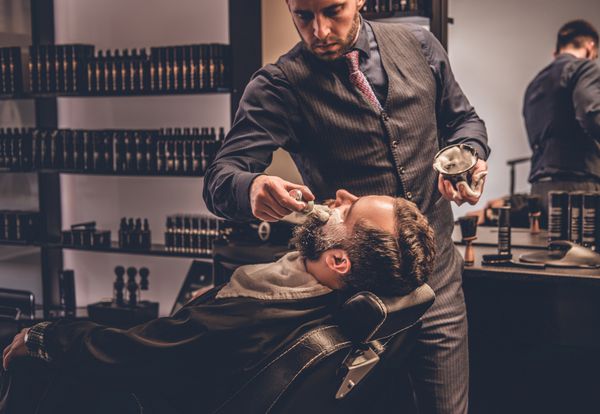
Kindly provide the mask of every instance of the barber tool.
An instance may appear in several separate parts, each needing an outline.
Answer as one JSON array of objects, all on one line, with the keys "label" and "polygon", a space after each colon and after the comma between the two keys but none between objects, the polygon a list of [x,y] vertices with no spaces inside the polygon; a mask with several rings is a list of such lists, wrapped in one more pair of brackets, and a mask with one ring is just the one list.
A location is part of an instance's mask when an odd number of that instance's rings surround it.
[{"label": "barber tool", "polygon": [[60,301],[61,307],[65,313],[65,317],[70,318],[74,317],[76,309],[74,271],[72,270],[64,270],[59,273],[59,285]]},{"label": "barber tool", "polygon": [[297,189],[293,189],[288,193],[292,198],[299,202],[304,202],[306,205],[302,211],[298,212],[294,212],[282,218],[282,220],[296,224],[302,224],[309,216],[313,216],[317,217],[319,221],[324,222],[328,221],[333,212],[329,207],[321,204],[315,204],[314,201],[307,201],[303,200],[303,196],[301,191]]},{"label": "barber tool", "polygon": [[583,195],[582,212],[582,246],[589,248],[599,248],[595,244],[596,223],[598,219],[597,215],[600,208],[599,202],[600,200],[600,195],[595,193],[586,193]]},{"label": "barber tool", "polygon": [[550,243],[556,240],[568,240],[569,220],[569,194],[566,192],[556,191],[552,191],[548,193],[549,200],[548,215],[548,242]]},{"label": "barber tool", "polygon": [[474,256],[473,241],[477,239],[476,235],[477,227],[477,223],[478,217],[474,216],[465,216],[458,219],[460,225],[462,240],[466,245],[464,257],[464,262],[466,266],[472,266],[474,263]]},{"label": "barber tool", "polygon": [[578,245],[572,242],[564,240],[551,241],[547,250],[520,255],[520,261],[528,263],[541,263],[553,267],[581,268],[588,269],[596,269],[600,268],[600,253],[594,252],[590,249]]},{"label": "barber tool", "polygon": [[[140,291],[145,291],[149,290],[149,282],[148,278],[150,272],[148,268],[144,267],[143,267],[139,269],[140,281]],[[141,296],[139,299],[141,300]]]},{"label": "barber tool", "polygon": [[130,267],[126,269],[128,278],[126,287],[128,292],[128,304],[131,308],[137,306],[139,298],[139,286],[137,283],[135,278],[138,270],[134,267]]},{"label": "barber tool", "polygon": [[488,175],[486,171],[481,172],[474,174],[473,172],[479,159],[476,150],[471,146],[467,144],[458,144],[445,147],[437,153],[434,158],[433,168],[441,174],[443,178],[451,182],[454,188],[458,191],[462,187],[468,195],[474,197],[479,197],[481,194],[485,176]]},{"label": "barber tool", "polygon": [[118,306],[125,306],[124,296],[124,292],[125,284],[124,280],[125,268],[122,266],[117,266],[114,271],[116,275],[116,279],[113,285],[113,302]]},{"label": "barber tool", "polygon": [[532,195],[527,197],[528,209],[529,213],[530,229],[530,234],[540,234],[540,226],[541,212],[542,206],[540,197],[536,195]]},{"label": "barber tool", "polygon": [[[125,266],[116,266],[114,270],[116,278],[113,284],[113,296],[112,300],[98,302],[87,305],[90,320],[102,324],[113,327],[125,329],[148,321],[157,318],[159,314],[159,303],[141,299],[140,290],[148,290],[149,286],[148,277],[150,272],[148,268],[143,267],[138,270],[134,267],[129,267],[125,270]],[[139,272],[140,277],[139,285],[136,281],[136,276]],[[125,289],[127,290],[128,297],[125,301]],[[127,280],[124,282],[124,274],[127,274]]]},{"label": "barber tool", "polygon": [[503,206],[498,209],[499,213],[498,222],[498,255],[511,255],[511,231],[510,214],[511,206]]}]

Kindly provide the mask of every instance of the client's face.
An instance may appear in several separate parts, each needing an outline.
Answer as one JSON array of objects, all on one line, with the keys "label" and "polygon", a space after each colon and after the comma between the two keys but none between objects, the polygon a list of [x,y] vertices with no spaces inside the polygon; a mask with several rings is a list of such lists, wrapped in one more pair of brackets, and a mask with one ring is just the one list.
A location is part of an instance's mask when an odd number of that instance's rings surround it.
[{"label": "client's face", "polygon": [[344,244],[351,241],[349,237],[355,224],[359,220],[364,220],[371,226],[379,228],[392,234],[395,232],[394,217],[394,198],[387,196],[373,196],[357,197],[344,190],[337,190],[335,201],[330,206],[333,211],[328,221],[324,223],[312,216],[303,224],[295,228],[295,244],[302,256],[310,260],[317,260],[324,251],[334,248],[342,248]]}]

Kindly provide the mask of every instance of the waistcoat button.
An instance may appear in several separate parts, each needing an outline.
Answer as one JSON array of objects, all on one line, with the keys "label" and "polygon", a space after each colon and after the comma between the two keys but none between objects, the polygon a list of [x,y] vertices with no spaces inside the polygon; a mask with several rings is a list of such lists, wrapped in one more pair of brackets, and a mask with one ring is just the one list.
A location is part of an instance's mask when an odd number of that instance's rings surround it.
[{"label": "waistcoat button", "polygon": [[392,142],[392,146],[395,148],[397,148],[399,144],[400,143],[396,140]]},{"label": "waistcoat button", "polygon": [[411,200],[413,197],[413,196],[411,192],[407,192],[406,194],[406,198],[407,200]]}]

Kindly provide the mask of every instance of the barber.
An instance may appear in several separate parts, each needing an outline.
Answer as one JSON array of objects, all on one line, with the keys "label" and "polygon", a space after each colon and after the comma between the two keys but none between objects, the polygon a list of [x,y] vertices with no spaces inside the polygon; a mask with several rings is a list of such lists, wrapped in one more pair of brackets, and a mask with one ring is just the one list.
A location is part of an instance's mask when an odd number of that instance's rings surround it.
[{"label": "barber", "polygon": [[[444,49],[428,31],[418,26],[367,22],[359,14],[365,0],[286,0],[294,25],[303,40],[274,64],[265,66],[255,74],[245,90],[231,130],[205,177],[204,199],[210,211],[232,220],[247,220],[253,217],[273,222],[304,206],[288,195],[291,189],[301,189],[305,200],[331,198],[339,187],[359,195],[374,193],[403,197],[416,203],[434,227],[437,253],[434,271],[429,280],[437,295],[436,302],[425,316],[419,343],[411,360],[411,374],[421,413],[467,413],[468,361],[466,313],[461,283],[462,259],[452,244],[453,219],[449,200],[475,204],[479,197],[454,188],[432,169],[435,152],[448,145],[462,143],[471,145],[480,157],[474,173],[484,173],[489,152],[485,127],[455,81]],[[289,151],[306,185],[301,186],[264,173],[277,147]]]},{"label": "barber", "polygon": [[548,191],[600,191],[600,66],[593,61],[598,58],[599,33],[591,24],[583,20],[576,20],[567,23],[559,30],[554,61],[540,72],[528,86],[525,96],[523,113],[529,141],[533,153],[529,180],[532,184],[531,194],[541,195],[545,211],[547,211]]}]

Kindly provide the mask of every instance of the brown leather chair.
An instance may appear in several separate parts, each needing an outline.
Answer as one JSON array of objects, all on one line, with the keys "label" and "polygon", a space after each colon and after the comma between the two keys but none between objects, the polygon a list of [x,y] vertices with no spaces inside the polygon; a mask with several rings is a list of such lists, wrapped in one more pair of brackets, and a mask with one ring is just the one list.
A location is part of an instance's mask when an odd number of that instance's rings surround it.
[{"label": "brown leather chair", "polygon": [[[423,285],[409,295],[398,297],[379,297],[369,292],[361,292],[346,301],[336,316],[336,323],[315,328],[296,340],[272,361],[268,361],[251,379],[218,409],[214,414],[253,413],[349,413],[384,412],[386,407],[381,393],[394,383],[393,379],[406,375],[406,360],[416,341],[421,324],[420,319],[436,298],[429,285]],[[392,392],[413,394],[405,381],[404,389]],[[400,407],[394,406],[389,410],[401,413]]]}]

